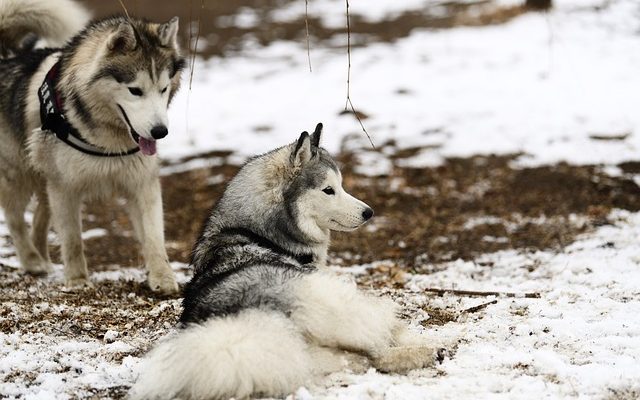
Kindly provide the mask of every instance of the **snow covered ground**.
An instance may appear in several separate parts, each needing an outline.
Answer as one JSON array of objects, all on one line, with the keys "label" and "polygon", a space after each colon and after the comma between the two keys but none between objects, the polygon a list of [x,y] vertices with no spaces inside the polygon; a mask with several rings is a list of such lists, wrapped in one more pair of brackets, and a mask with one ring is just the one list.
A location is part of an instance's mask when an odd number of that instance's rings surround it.
[{"label": "snow covered ground", "polygon": [[[636,110],[640,100],[640,76],[639,3],[632,1],[557,0],[557,9],[550,13],[528,13],[503,25],[437,30],[415,30],[410,36],[391,43],[377,43],[352,49],[351,97],[356,108],[370,117],[363,122],[377,145],[394,138],[399,148],[432,146],[409,161],[412,165],[434,165],[447,156],[465,156],[481,153],[525,153],[523,160],[527,165],[565,161],[584,164],[611,163],[634,159],[640,149],[640,115]],[[354,118],[339,113],[344,109],[346,91],[346,37],[340,36],[330,48],[311,43],[312,74],[308,71],[305,43],[277,42],[265,47],[251,45],[238,57],[214,58],[196,63],[192,91],[183,90],[176,99],[171,113],[172,133],[161,148],[164,157],[174,157],[212,149],[232,149],[246,156],[266,151],[275,145],[288,142],[299,131],[312,129],[319,120],[326,125],[325,145],[335,152],[346,134],[363,134]],[[374,14],[378,6],[396,9],[406,2],[378,2],[365,6],[363,1],[354,1],[351,7]],[[318,14],[325,15],[326,6],[342,13],[344,4],[338,1],[321,1]],[[622,140],[599,140],[594,138],[613,136]],[[419,2],[411,1],[405,7],[413,10]],[[366,148],[369,142],[362,140],[354,145]],[[310,12],[313,16],[314,4],[311,0]]]},{"label": "snow covered ground", "polygon": [[[305,43],[279,42],[262,47],[254,43],[237,55],[196,61],[192,91],[186,81],[171,110],[172,132],[160,145],[161,156],[170,160],[214,150],[231,149],[235,162],[291,141],[301,130],[311,130],[319,120],[325,123],[325,146],[335,153],[342,148],[357,149],[361,174],[382,175],[390,170],[393,151],[421,147],[416,155],[401,160],[402,166],[437,166],[450,156],[523,153],[516,163],[521,167],[566,161],[575,164],[604,164],[614,173],[619,162],[638,159],[640,152],[640,3],[632,0],[555,0],[557,7],[549,14],[528,13],[503,25],[443,30],[417,30],[393,43],[376,43],[352,49],[351,95],[355,106],[369,117],[363,121],[378,146],[392,139],[397,142],[382,152],[372,152],[355,118],[342,114],[346,92],[346,36],[325,46],[311,42],[312,74],[308,70]],[[409,318],[418,330],[431,317],[419,307],[426,303],[455,315],[455,320],[441,326],[426,324],[426,335],[453,342],[453,356],[434,370],[413,371],[406,376],[383,375],[371,370],[366,375],[333,374],[324,383],[301,388],[291,399],[441,399],[640,398],[640,214],[617,210],[609,217],[615,223],[587,233],[561,251],[522,252],[511,250],[487,254],[474,261],[454,261],[440,265],[430,274],[405,274],[404,290],[385,290],[410,310]],[[0,324],[14,323],[25,312],[41,317],[50,334],[34,332],[39,322],[0,334],[0,396],[4,398],[49,399],[121,397],[135,379],[144,352],[160,336],[170,331],[180,306],[177,299],[148,299],[133,289],[128,300],[142,312],[161,317],[156,325],[139,328],[139,314],[127,311],[128,303],[108,310],[97,304],[74,308],[44,301],[25,309],[24,303],[1,301]],[[387,1],[351,0],[353,13],[372,21],[406,10],[419,10],[425,1]],[[111,328],[86,336],[71,332],[94,332],[97,326],[49,326],[47,322],[56,316],[81,319],[93,314],[129,319],[136,329]],[[541,294],[540,298],[432,296],[421,290],[426,287]],[[0,293],[8,293],[21,279],[10,242],[0,237],[0,254],[5,281],[0,283]],[[96,272],[91,278],[103,283],[136,285],[144,281],[144,271],[133,268]],[[323,17],[328,26],[337,26],[345,6],[342,1],[310,0],[309,12]],[[38,297],[62,289],[61,265],[52,275],[19,292],[21,298]],[[217,160],[198,160],[165,168],[164,175],[210,165]],[[278,15],[284,22],[304,13],[304,2],[284,7]],[[338,269],[358,279],[376,263]],[[190,277],[186,265],[173,263],[182,283]],[[464,310],[496,300],[475,313]],[[5,222],[0,220],[0,234],[7,235]],[[106,234],[95,230],[87,236]]]},{"label": "snow covered ground", "polygon": [[[406,376],[384,375],[371,370],[363,376],[346,373],[333,374],[322,384],[301,388],[293,398],[302,399],[422,399],[426,398],[445,399],[515,398],[522,399],[558,398],[615,398],[614,393],[626,393],[628,399],[640,395],[640,276],[640,215],[616,211],[611,217],[618,222],[582,237],[560,253],[542,252],[523,254],[511,251],[488,254],[476,262],[453,261],[439,272],[427,275],[408,275],[404,290],[397,294],[406,308],[418,310],[424,302],[460,315],[456,321],[438,327],[432,326],[424,333],[436,339],[452,343],[453,356],[434,370],[413,371]],[[159,336],[156,330],[144,330],[124,338],[121,332],[107,331],[102,340],[74,340],[64,336],[20,333],[0,334],[0,372],[5,378],[0,388],[3,397],[33,399],[73,398],[92,394],[86,387],[96,390],[129,386],[135,379],[140,364],[139,349],[145,349]],[[541,294],[541,298],[514,298],[498,297],[466,298],[454,295],[439,297],[425,295],[421,288],[431,287]],[[139,269],[118,274],[96,274],[93,278],[100,281],[107,279],[144,281],[144,274]],[[152,315],[179,308],[178,300],[164,300],[149,311]],[[27,386],[20,380],[5,379],[15,371],[35,375],[34,383]],[[61,279],[61,267],[57,265],[55,274],[33,290],[42,290]],[[430,315],[416,311],[410,316],[417,330]],[[372,265],[338,269],[343,273],[361,274]],[[470,307],[497,300],[478,313],[465,313]],[[43,302],[33,309],[33,313],[52,311],[52,305]],[[59,306],[53,313],[93,311],[89,310],[69,310]],[[182,281],[186,278],[180,267],[176,266]]]},{"label": "snow covered ground", "polygon": [[[328,390],[328,395],[338,398],[437,399],[515,398],[520,399],[563,398],[614,398],[615,391],[626,391],[630,399],[640,397],[640,321],[637,317],[640,307],[640,218],[638,214],[614,213],[613,218],[620,221],[583,237],[558,254],[543,252],[524,254],[510,251],[488,254],[475,262],[454,261],[440,272],[428,275],[412,275],[405,287],[411,292],[418,294],[414,301],[424,301],[423,288],[432,287],[527,293],[541,293],[541,299],[519,298],[498,298],[496,304],[487,306],[481,314],[461,314],[459,321],[446,324],[430,334],[440,338],[459,338],[460,344],[453,359],[445,361],[438,371],[420,371],[405,377],[383,377],[372,372],[364,376],[345,376],[333,378],[350,384],[346,390],[335,386]],[[462,310],[491,301],[492,297],[461,301],[461,297],[452,295],[437,299],[429,298],[430,305],[453,310]]]}]

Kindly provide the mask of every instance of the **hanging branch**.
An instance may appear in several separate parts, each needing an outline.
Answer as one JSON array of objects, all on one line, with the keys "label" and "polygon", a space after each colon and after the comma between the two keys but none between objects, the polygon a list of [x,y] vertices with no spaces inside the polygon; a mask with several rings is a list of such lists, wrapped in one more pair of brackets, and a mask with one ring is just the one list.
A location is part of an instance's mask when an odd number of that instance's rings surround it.
[{"label": "hanging branch", "polygon": [[347,93],[346,97],[345,110],[346,110],[350,107],[353,114],[358,121],[363,131],[367,137],[373,149],[375,149],[375,146],[361,119],[352,102],[350,96],[350,87],[351,65],[351,40],[350,36],[351,30],[350,25],[349,0],[345,0],[346,2],[346,11],[347,33],[347,50],[348,60],[347,83]]},{"label": "hanging branch", "polygon": [[195,67],[195,61],[197,53],[197,46],[201,32],[201,21],[202,11],[204,8],[204,0],[201,0],[201,8],[198,17],[198,30],[193,48],[192,49],[193,35],[193,11],[192,0],[190,0],[189,5],[190,5],[189,12],[189,32],[188,45],[190,61],[189,82],[189,87],[187,93],[185,116],[185,128],[191,144],[195,143],[194,139],[190,132],[189,125],[189,120],[190,98]]},{"label": "hanging branch", "polygon": [[308,59],[309,71],[312,72],[312,68],[310,54],[310,38],[309,34],[308,15],[308,0],[305,0],[305,23],[306,35],[307,55]]},{"label": "hanging branch", "polygon": [[193,17],[192,18],[193,12],[193,0],[189,0],[189,30],[187,47],[190,55],[191,51],[191,44],[193,36],[193,29],[192,25]]},{"label": "hanging branch", "polygon": [[131,20],[130,16],[129,15],[128,11],[122,0],[118,0],[127,18],[127,19]]},{"label": "hanging branch", "polygon": [[192,53],[191,66],[190,76],[189,81],[189,91],[191,91],[193,78],[195,67],[195,62],[198,42],[201,34],[201,23],[202,11],[204,8],[204,0],[201,0],[201,9],[198,16],[198,22],[197,29],[198,29]]}]

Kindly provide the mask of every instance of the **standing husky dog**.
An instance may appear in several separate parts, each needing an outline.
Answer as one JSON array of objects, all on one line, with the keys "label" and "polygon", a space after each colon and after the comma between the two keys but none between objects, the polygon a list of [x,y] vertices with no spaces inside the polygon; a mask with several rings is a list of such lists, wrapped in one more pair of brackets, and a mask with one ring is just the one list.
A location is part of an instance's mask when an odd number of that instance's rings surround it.
[{"label": "standing husky dog", "polygon": [[195,275],[185,289],[184,310],[181,319],[183,329],[153,350],[130,394],[133,399],[219,399],[285,395],[327,373],[345,368],[360,371],[372,366],[387,372],[400,372],[431,365],[443,356],[443,352],[426,345],[424,339],[410,332],[395,316],[396,306],[392,301],[359,292],[355,285],[327,271],[325,264],[331,230],[352,231],[370,219],[374,212],[364,203],[344,191],[340,172],[328,153],[319,146],[321,127],[320,123],[311,137],[304,131],[297,142],[250,160],[230,183],[209,219],[202,236],[194,248],[193,263]]},{"label": "standing husky dog", "polygon": [[[78,27],[84,25],[87,12],[69,0],[1,0],[0,5],[0,48],[6,58],[0,61],[0,124],[0,200],[23,270],[40,275],[50,270],[47,240],[50,212],[60,240],[66,281],[72,285],[89,283],[81,236],[81,204],[84,199],[120,195],[127,199],[128,209],[149,273],[150,288],[164,292],[176,292],[178,288],[169,264],[164,245],[163,218],[155,141],[168,135],[167,106],[178,88],[183,62],[177,44],[178,19],[174,18],[165,24],[156,24],[120,17],[109,18],[92,23],[61,48],[33,50],[33,33],[50,44],[63,44]],[[26,207],[34,192],[38,200],[30,237],[23,217]]]}]

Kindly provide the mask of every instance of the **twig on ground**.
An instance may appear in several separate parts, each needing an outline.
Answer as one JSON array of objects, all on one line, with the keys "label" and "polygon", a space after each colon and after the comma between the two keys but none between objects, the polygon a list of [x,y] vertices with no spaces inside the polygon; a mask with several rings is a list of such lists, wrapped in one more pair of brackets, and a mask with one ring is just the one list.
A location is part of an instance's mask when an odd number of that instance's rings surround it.
[{"label": "twig on ground", "polygon": [[474,306],[461,311],[461,314],[466,313],[474,313],[479,311],[485,308],[490,305],[498,303],[497,302],[497,300],[492,301]]},{"label": "twig on ground", "polygon": [[489,292],[481,291],[475,291],[463,290],[451,289],[429,288],[424,288],[423,291],[438,294],[438,295],[451,294],[466,296],[485,296],[483,297],[492,296],[502,297],[521,298],[541,298],[540,293],[519,293],[505,292],[487,291]]},{"label": "twig on ground", "polygon": [[54,326],[51,326],[50,328],[55,331],[56,331],[61,334],[68,337],[75,336],[77,336],[77,334],[72,334],[71,332],[65,331],[64,331]]},{"label": "twig on ground", "polygon": [[351,33],[350,24],[349,1],[350,0],[346,0],[346,10],[347,32],[347,50],[348,60],[347,83],[347,93],[345,107],[345,111],[350,107],[352,112],[358,121],[363,131],[367,137],[373,149],[375,149],[375,146],[352,102],[350,96],[350,87],[351,65],[351,44],[350,31]]}]

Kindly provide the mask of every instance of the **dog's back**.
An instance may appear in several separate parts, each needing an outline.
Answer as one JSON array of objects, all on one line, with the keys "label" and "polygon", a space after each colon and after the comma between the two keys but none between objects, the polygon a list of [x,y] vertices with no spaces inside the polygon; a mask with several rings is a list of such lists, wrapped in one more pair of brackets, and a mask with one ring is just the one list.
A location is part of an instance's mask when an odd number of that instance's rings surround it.
[{"label": "dog's back", "polygon": [[181,324],[202,322],[212,317],[234,314],[244,309],[257,308],[264,308],[288,312],[292,301],[290,291],[287,287],[290,281],[315,270],[311,257],[292,254],[264,237],[244,228],[233,228],[224,230],[209,238],[206,243],[208,252],[205,265],[199,265],[193,278],[187,285],[184,292],[183,309]]}]

